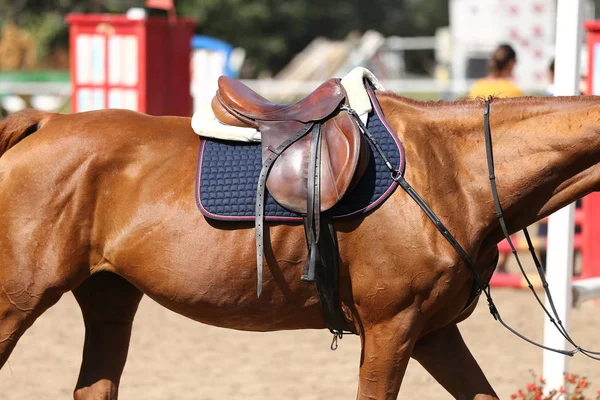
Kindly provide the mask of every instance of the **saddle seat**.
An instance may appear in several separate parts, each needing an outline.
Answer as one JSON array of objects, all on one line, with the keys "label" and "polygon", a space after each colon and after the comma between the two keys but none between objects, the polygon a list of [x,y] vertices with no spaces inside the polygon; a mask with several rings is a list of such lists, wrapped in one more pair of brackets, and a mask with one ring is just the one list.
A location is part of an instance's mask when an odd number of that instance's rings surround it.
[{"label": "saddle seat", "polygon": [[343,87],[339,84],[339,80],[332,79],[324,83],[306,97],[294,103],[288,104],[276,104],[269,101],[238,80],[227,76],[221,76],[218,81],[218,90],[217,94],[218,100],[232,110],[249,120],[276,121],[296,121],[306,123],[312,121],[322,120],[328,117],[344,98],[345,94]]}]

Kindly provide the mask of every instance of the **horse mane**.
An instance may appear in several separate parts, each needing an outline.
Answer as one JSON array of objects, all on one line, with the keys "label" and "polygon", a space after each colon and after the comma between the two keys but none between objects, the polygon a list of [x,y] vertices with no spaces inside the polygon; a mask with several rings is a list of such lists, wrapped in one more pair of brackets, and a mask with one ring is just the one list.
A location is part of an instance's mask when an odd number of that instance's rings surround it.
[{"label": "horse mane", "polygon": [[[446,133],[451,132],[469,132],[465,124],[476,124],[480,127],[483,120],[484,102],[488,99],[491,103],[491,114],[496,124],[501,122],[517,122],[542,116],[555,115],[558,119],[564,112],[580,112],[600,114],[600,96],[563,96],[559,97],[545,96],[528,96],[509,98],[503,98],[495,96],[472,98],[463,98],[451,101],[444,100],[430,101],[415,100],[387,91],[378,91],[377,95],[380,101],[389,100],[389,117],[398,113],[400,119],[408,109],[421,115],[417,121],[428,121],[428,131],[438,125]],[[454,130],[454,126],[462,128]],[[416,120],[412,120],[413,125]]]},{"label": "horse mane", "polygon": [[[434,108],[454,106],[461,106],[473,104],[477,99],[462,98],[455,100],[447,101],[449,100],[417,100],[396,94],[395,92],[389,91],[378,91],[377,95],[384,98],[389,98],[401,101],[402,103],[414,106],[425,108]],[[484,99],[481,99],[482,102]]]},{"label": "horse mane", "polygon": [[378,91],[376,95],[386,98],[394,99],[400,101],[405,104],[421,108],[429,109],[455,107],[465,107],[472,106],[481,107],[486,99],[495,104],[511,104],[523,106],[526,105],[559,105],[574,102],[582,103],[587,102],[596,102],[600,101],[600,97],[596,96],[561,96],[557,97],[549,96],[527,96],[508,98],[504,98],[493,95],[486,97],[478,97],[474,99],[468,98],[462,98],[455,100],[431,100],[425,101],[412,99],[402,96],[390,91]]}]

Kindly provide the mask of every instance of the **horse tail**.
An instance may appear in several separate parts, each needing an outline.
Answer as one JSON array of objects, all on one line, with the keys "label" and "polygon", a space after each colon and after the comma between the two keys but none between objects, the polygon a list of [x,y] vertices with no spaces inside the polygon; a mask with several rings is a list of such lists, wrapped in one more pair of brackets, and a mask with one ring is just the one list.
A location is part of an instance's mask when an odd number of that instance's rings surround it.
[{"label": "horse tail", "polygon": [[54,114],[32,109],[27,109],[10,115],[0,122],[0,156],[26,137],[32,134],[41,128]]}]

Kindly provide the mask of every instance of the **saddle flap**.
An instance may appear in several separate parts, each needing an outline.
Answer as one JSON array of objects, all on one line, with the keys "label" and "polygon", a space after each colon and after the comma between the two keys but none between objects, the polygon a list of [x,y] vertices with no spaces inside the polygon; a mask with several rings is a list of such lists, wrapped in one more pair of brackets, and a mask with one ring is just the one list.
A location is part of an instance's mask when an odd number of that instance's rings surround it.
[{"label": "saddle flap", "polygon": [[[320,174],[320,211],[325,211],[336,205],[362,174],[367,164],[364,159],[368,157],[367,145],[356,123],[347,112],[343,111],[322,126]],[[269,174],[266,185],[269,192],[278,203],[289,210],[303,214],[307,213],[308,183],[308,166],[310,155],[312,133],[299,140],[279,156],[275,162]],[[263,159],[272,148],[268,140],[272,135],[263,135],[263,140],[267,140],[263,145]],[[261,129],[280,131],[281,124],[261,123]],[[298,125],[290,128],[302,128],[302,123]]]}]

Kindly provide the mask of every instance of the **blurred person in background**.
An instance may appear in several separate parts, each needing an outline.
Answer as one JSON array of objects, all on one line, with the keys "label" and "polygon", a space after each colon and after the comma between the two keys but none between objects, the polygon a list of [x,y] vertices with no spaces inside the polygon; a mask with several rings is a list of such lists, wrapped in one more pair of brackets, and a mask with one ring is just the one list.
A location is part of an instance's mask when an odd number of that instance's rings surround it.
[{"label": "blurred person in background", "polygon": [[545,89],[544,94],[546,96],[553,96],[555,91],[554,84],[554,69],[555,61],[553,57],[548,67],[547,73],[548,83],[548,87]]},{"label": "blurred person in background", "polygon": [[490,96],[503,97],[518,97],[524,95],[519,87],[513,82],[512,77],[513,71],[517,61],[516,52],[509,44],[500,44],[493,53],[488,62],[488,68],[489,72],[487,77],[477,80],[473,85],[469,93],[469,98],[474,98],[481,97],[486,98]]},{"label": "blurred person in background", "polygon": [[[555,82],[554,84],[555,76],[555,59],[553,58],[549,64],[547,72],[548,86],[545,90],[543,94],[545,96],[554,96],[555,92]],[[584,73],[580,76],[579,91],[579,95],[585,95],[587,92],[587,77]]]},{"label": "blurred person in background", "polygon": [[[512,79],[513,71],[517,61],[516,52],[513,47],[508,44],[500,44],[492,54],[488,61],[488,73],[487,77],[475,81],[469,93],[469,98],[487,98],[491,96],[500,97],[519,97],[523,95],[521,89],[516,85]],[[501,253],[498,262],[497,271],[502,272],[506,272],[506,265],[509,254]]]}]

